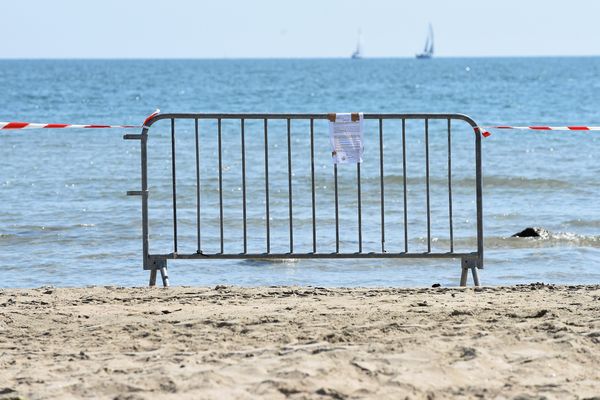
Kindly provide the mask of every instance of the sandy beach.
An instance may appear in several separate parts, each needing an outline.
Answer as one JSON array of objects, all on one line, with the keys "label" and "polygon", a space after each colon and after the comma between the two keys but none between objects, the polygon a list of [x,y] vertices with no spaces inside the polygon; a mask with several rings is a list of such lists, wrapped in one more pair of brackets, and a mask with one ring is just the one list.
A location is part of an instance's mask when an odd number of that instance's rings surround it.
[{"label": "sandy beach", "polygon": [[453,289],[339,289],[295,287],[242,288],[234,287],[199,288],[181,287],[166,289],[100,287],[71,289],[44,288],[27,290],[0,289],[0,398],[96,398],[113,399],[196,398],[345,399],[362,398],[395,399],[487,398],[526,399],[549,398],[574,399],[599,398],[600,392],[600,286],[553,286],[537,284],[511,287]]}]

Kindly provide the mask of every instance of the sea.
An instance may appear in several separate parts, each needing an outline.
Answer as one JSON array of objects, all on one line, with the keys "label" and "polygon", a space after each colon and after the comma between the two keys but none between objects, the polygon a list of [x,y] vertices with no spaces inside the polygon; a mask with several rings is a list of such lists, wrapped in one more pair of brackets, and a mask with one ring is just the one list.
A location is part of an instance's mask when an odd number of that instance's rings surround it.
[{"label": "sea", "polygon": [[[339,112],[390,113],[463,113],[482,126],[509,125],[600,125],[600,57],[533,57],[517,58],[359,59],[85,60],[0,60],[0,121],[138,125],[157,108],[164,113],[316,113]],[[140,143],[122,137],[140,130],[47,129],[43,130],[0,131],[0,287],[146,286],[149,272],[142,270],[141,200],[125,192],[140,189]],[[482,139],[483,185],[484,269],[479,272],[483,285],[509,285],[539,282],[558,284],[598,284],[600,280],[600,161],[600,132],[570,132],[491,130],[492,136]],[[170,284],[201,286],[226,285],[254,286],[303,285],[330,287],[383,286],[419,287],[459,285],[460,259],[406,259],[214,260],[169,261]],[[287,121],[270,122],[268,133],[271,251],[286,253],[290,246],[289,207],[292,203],[294,252],[310,252],[314,244],[323,254],[335,251],[334,177],[326,121],[316,121],[314,133],[316,180],[316,244],[312,241],[310,133],[308,121],[290,121],[291,158],[287,159]],[[431,121],[429,128],[430,153],[431,229],[428,240],[425,198],[424,129],[422,121],[411,121],[406,124],[407,168],[403,171],[400,121],[386,121],[383,149],[385,164],[385,252],[402,252],[406,230],[411,252],[442,251],[449,248],[447,121]],[[223,246],[226,253],[240,253],[242,244],[240,121],[222,121],[221,185],[219,189],[218,128],[215,121],[200,121],[199,136],[201,251],[218,254],[221,243],[219,196],[223,198]],[[155,253],[173,252],[171,127],[169,121],[158,121],[149,133],[150,248]],[[453,120],[452,131],[453,246],[472,252],[476,241],[474,132],[466,124]],[[194,125],[192,121],[177,123],[176,145],[178,252],[191,253],[198,251]],[[257,253],[265,252],[267,223],[263,121],[246,121],[247,249]],[[381,197],[379,131],[376,121],[365,121],[365,148],[361,180],[362,252],[381,251]],[[338,165],[340,252],[358,252],[356,164]],[[544,238],[512,238],[513,234],[533,225],[550,231]],[[403,217],[405,176],[409,211],[406,225]]]}]

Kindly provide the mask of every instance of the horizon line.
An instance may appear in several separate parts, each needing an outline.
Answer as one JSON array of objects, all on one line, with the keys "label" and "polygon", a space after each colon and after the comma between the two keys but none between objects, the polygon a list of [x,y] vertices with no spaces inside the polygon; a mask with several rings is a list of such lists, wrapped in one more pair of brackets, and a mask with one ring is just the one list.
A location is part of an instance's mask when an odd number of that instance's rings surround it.
[{"label": "horizon line", "polygon": [[[290,57],[282,56],[263,56],[253,57],[239,56],[229,57],[225,56],[217,57],[147,57],[145,56],[137,57],[72,57],[0,57],[0,61],[50,61],[54,60],[58,61],[77,60],[141,60],[197,60],[201,61],[234,60],[330,60],[351,60],[351,56],[294,56]],[[547,54],[545,55],[447,55],[435,56],[431,59],[472,59],[495,58],[501,58],[505,59],[512,58],[595,58],[600,57],[600,55],[586,54],[571,55],[557,54]],[[380,56],[364,57],[354,62],[360,62],[364,60],[417,59],[413,56]]]}]

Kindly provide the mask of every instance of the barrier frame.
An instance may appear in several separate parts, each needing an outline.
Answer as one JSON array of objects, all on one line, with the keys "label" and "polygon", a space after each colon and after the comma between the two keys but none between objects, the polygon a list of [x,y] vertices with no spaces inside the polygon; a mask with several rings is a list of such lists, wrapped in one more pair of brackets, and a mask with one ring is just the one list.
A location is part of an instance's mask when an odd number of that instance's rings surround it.
[{"label": "barrier frame", "polygon": [[[150,271],[149,286],[155,286],[158,271],[160,272],[164,287],[169,286],[166,260],[183,259],[200,259],[207,260],[230,259],[373,259],[461,259],[461,271],[460,286],[466,286],[469,269],[472,274],[474,286],[480,285],[477,269],[483,269],[483,230],[481,130],[472,118],[464,114],[444,113],[364,113],[364,120],[379,120],[379,143],[381,195],[381,252],[362,252],[360,163],[357,164],[358,218],[359,252],[339,252],[339,245],[337,164],[333,164],[335,181],[336,252],[330,253],[316,252],[315,190],[314,183],[314,120],[327,120],[331,114],[323,113],[312,114],[308,113],[157,113],[146,121],[140,134],[124,134],[124,140],[139,140],[141,152],[141,190],[127,191],[128,196],[141,196],[143,269]],[[219,185],[221,190],[221,121],[226,120],[239,120],[241,124],[243,193],[244,203],[244,253],[226,253],[223,248],[223,212],[222,189],[220,207],[221,252],[208,254],[199,251],[185,254],[177,252],[177,208],[175,126],[177,120],[195,120],[197,196],[200,197],[199,172],[198,121],[203,120],[218,120],[219,160]],[[167,119],[171,121],[171,152],[173,215],[173,251],[169,253],[153,254],[149,253],[148,180],[148,150],[147,145],[150,129],[155,122]],[[474,132],[475,148],[475,168],[477,249],[471,252],[454,252],[452,213],[451,121],[463,121],[470,125]],[[262,253],[247,253],[246,248],[246,207],[244,125],[245,120],[264,120],[265,153],[266,221],[267,236],[266,251]],[[292,120],[310,120],[313,230],[313,252],[298,253],[293,250],[293,235],[290,127]],[[270,251],[268,159],[268,120],[287,120],[289,202],[290,212],[290,251],[285,253],[274,253]],[[407,120],[423,120],[425,124],[426,184],[427,212],[427,232],[428,252],[409,252],[407,239],[406,160],[405,124]],[[384,120],[402,120],[402,129],[404,196],[404,216],[405,252],[385,252],[385,211],[383,141],[383,124]],[[431,252],[431,219],[429,181],[429,120],[446,120],[448,136],[448,183],[450,252]],[[198,241],[200,250],[200,204],[197,200],[198,214]]]}]

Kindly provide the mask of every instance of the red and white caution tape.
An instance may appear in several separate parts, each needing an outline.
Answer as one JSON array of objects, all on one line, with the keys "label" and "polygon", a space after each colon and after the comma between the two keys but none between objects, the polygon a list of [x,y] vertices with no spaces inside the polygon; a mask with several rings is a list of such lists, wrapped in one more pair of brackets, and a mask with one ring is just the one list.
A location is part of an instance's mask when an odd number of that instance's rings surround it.
[{"label": "red and white caution tape", "polygon": [[594,126],[488,126],[486,127],[481,127],[479,128],[492,129],[503,129],[526,130],[544,130],[567,131],[600,131],[600,127]]},{"label": "red and white caution tape", "polygon": [[500,129],[521,130],[551,131],[600,131],[600,126],[481,126],[477,128],[479,128],[485,138],[491,135],[491,134],[488,130]]},{"label": "red and white caution tape", "polygon": [[143,127],[146,128],[147,128],[147,123],[154,117],[160,113],[160,109],[156,109],[155,111],[144,120]]},{"label": "red and white caution tape", "polygon": [[17,122],[0,122],[0,130],[30,129],[63,129],[67,128],[84,129],[105,129],[120,128],[127,129],[138,128],[142,128],[141,126],[129,125],[101,125],[91,124],[87,125],[69,124],[40,123]]},{"label": "red and white caution tape", "polygon": [[[22,122],[0,122],[0,130],[33,129],[62,129],[66,128],[81,129],[140,129],[146,127],[148,122],[161,111],[157,109],[156,111],[146,118],[142,126],[134,125],[112,125],[90,124],[85,125],[77,124],[36,123]],[[512,126],[504,125],[502,126],[479,126],[474,129],[481,131],[483,137],[487,137],[491,135],[490,130],[502,129],[507,130],[524,130],[547,131],[600,131],[600,126]]]},{"label": "red and white caution tape", "polygon": [[159,113],[161,110],[157,110],[145,119],[143,126],[135,125],[112,125],[90,124],[67,124],[45,123],[14,122],[0,122],[0,130],[43,129],[63,129],[67,128],[78,129],[140,129],[146,126],[147,122]]}]

